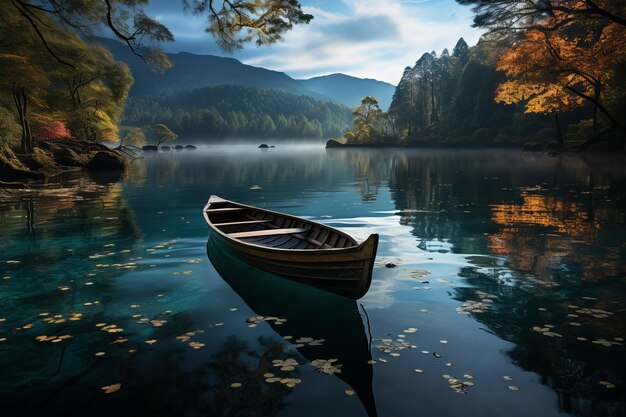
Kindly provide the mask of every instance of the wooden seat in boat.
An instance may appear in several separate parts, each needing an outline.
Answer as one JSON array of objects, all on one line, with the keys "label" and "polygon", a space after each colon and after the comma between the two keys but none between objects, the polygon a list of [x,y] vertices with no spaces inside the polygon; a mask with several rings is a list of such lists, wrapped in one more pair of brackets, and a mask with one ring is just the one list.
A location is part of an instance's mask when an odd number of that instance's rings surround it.
[{"label": "wooden seat in boat", "polygon": [[227,234],[229,237],[237,239],[253,237],[268,236],[276,235],[293,234],[301,233],[306,232],[310,229],[306,228],[286,228],[284,229],[271,229],[243,232],[231,233]]}]

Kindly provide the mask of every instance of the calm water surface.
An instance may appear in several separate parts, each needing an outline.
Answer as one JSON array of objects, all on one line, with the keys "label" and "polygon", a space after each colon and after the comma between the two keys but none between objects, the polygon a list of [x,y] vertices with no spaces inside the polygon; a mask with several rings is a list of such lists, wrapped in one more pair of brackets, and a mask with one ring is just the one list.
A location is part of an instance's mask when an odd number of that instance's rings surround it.
[{"label": "calm water surface", "polygon": [[[571,156],[556,157],[510,152],[400,151],[327,151],[319,147],[280,147],[266,151],[246,146],[154,155],[132,164],[131,172],[117,184],[81,177],[34,192],[17,191],[0,199],[0,416],[434,416],[625,416],[626,412],[626,167],[624,160]],[[213,247],[200,211],[211,194],[324,222],[362,239],[375,232],[382,236],[369,294],[356,302],[257,271]]]}]

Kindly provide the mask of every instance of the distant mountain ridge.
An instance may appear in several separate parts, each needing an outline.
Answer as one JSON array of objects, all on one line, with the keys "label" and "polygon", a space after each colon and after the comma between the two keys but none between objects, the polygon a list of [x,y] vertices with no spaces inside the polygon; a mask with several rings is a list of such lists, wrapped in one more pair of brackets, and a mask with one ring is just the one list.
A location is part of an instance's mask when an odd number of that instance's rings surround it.
[{"label": "distant mountain ridge", "polygon": [[325,96],[333,100],[344,104],[350,107],[354,107],[360,104],[361,100],[364,96],[373,96],[377,99],[382,110],[386,111],[389,107],[396,87],[391,84],[373,79],[363,79],[339,73],[316,77],[305,80],[300,80],[301,84],[308,89]]},{"label": "distant mountain ridge", "polygon": [[153,71],[138,57],[131,52],[127,46],[116,40],[99,37],[89,39],[94,43],[101,44],[111,51],[116,60],[122,61],[128,65],[135,80],[130,92],[130,96],[146,96],[155,95],[165,90],[174,93],[187,89],[218,85],[240,85],[260,88],[275,89],[297,95],[303,95],[322,100],[331,100],[348,106],[352,108],[360,103],[361,98],[367,95],[374,95],[379,101],[383,110],[388,108],[395,87],[390,84],[370,79],[362,79],[341,74],[335,74],[312,78],[308,80],[296,80],[284,73],[244,64],[236,59],[209,55],[199,55],[186,52],[172,53],[167,54],[174,66],[162,74]]},{"label": "distant mountain ridge", "polygon": [[191,88],[226,84],[279,89],[297,95],[306,95],[319,99],[328,99],[328,98],[307,89],[298,82],[284,73],[246,65],[233,58],[227,58],[210,55],[199,55],[183,52],[167,55],[174,66],[162,74],[152,71],[148,65],[130,51],[127,46],[115,40],[104,38],[92,38],[93,42],[104,46],[110,50],[116,60],[126,63],[129,67],[135,80],[130,92],[130,96],[139,96],[154,95],[165,90],[176,92]]}]

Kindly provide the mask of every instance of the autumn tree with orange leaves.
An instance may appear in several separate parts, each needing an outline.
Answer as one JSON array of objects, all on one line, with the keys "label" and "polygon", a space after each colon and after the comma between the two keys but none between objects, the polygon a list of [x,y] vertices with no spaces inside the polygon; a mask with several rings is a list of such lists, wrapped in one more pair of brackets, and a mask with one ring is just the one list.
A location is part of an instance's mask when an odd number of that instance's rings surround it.
[{"label": "autumn tree with orange leaves", "polygon": [[[604,105],[608,85],[615,72],[618,63],[626,61],[626,26],[613,23],[603,27],[581,27],[572,22],[555,31],[530,30],[499,60],[497,68],[508,76],[509,80],[498,87],[495,100],[509,104],[524,102],[526,112],[533,113],[556,114],[573,109],[589,101],[593,106],[593,125],[596,132],[598,125],[598,112],[602,113],[611,127],[623,131],[624,127],[616,117]],[[546,25],[554,25],[554,21],[547,21]]]},{"label": "autumn tree with orange leaves", "polygon": [[626,132],[624,125],[606,106],[606,99],[611,93],[608,87],[620,64],[626,62],[626,21],[622,18],[626,13],[626,7],[615,2],[576,0],[561,0],[536,2],[503,0],[494,2],[468,1],[462,2],[475,4],[475,25],[489,28],[492,34],[508,32],[510,36],[517,36],[517,42],[498,60],[497,69],[507,74],[508,80],[497,87],[496,101],[511,104],[524,103],[526,113],[555,114],[558,145],[563,146],[562,135],[558,117],[559,113],[572,110],[590,102],[593,109],[593,129],[597,134],[600,114],[611,129]]}]

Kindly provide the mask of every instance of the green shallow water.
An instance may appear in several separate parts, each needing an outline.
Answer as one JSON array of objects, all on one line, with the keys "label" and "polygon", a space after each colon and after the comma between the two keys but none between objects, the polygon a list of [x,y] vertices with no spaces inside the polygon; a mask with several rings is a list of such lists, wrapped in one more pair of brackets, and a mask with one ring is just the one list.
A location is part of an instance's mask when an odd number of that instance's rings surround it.
[{"label": "green shallow water", "polygon": [[[346,150],[282,146],[267,151],[243,146],[205,148],[198,151],[153,155],[136,162],[121,182],[108,184],[103,179],[77,178],[30,192],[17,191],[0,199],[0,416],[391,416],[558,416],[621,416],[626,414],[626,225],[626,166],[622,159],[571,156],[554,157],[505,151]],[[381,238],[370,292],[356,302],[255,270],[212,245],[201,211],[210,194],[323,222],[363,239],[376,232]],[[119,390],[106,394],[102,388],[121,384]]]}]

